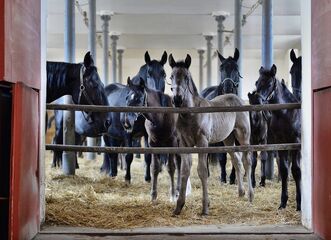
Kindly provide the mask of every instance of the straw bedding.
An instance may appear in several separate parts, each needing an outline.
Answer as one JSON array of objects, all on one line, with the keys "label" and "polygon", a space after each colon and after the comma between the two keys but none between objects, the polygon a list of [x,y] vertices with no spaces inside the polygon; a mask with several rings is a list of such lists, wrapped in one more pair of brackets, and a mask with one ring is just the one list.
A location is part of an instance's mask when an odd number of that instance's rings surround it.
[{"label": "straw bedding", "polygon": [[[122,229],[142,227],[181,226],[208,224],[300,224],[300,214],[295,209],[295,189],[293,180],[289,184],[289,198],[287,210],[278,210],[280,195],[281,184],[276,181],[267,181],[266,188],[256,187],[255,192],[255,198],[252,205],[248,202],[247,197],[238,198],[237,185],[220,184],[219,179],[219,169],[215,167],[211,170],[211,175],[209,179],[209,189],[210,207],[209,216],[201,217],[201,184],[196,170],[197,160],[195,156],[191,173],[192,193],[187,199],[181,215],[176,217],[171,216],[175,205],[169,201],[169,178],[165,167],[159,176],[158,193],[158,200],[156,204],[152,204],[150,200],[150,184],[144,182],[144,166],[143,159],[134,159],[132,166],[132,177],[131,184],[127,185],[124,181],[124,171],[119,170],[119,175],[115,180],[99,173],[99,168],[102,162],[101,154],[96,161],[90,161],[83,159],[79,159],[80,167],[76,172],[76,176],[64,176],[60,169],[50,169],[52,153],[47,151],[46,156],[46,225],[64,225],[116,229]],[[259,165],[256,172],[259,173]]]}]

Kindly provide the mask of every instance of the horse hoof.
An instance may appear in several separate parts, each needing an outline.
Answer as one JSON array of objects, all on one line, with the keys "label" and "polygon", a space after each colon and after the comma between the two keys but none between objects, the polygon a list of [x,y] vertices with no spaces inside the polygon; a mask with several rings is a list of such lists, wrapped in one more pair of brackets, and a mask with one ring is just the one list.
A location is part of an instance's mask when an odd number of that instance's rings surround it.
[{"label": "horse hoof", "polygon": [[181,211],[182,210],[175,209],[173,212],[172,217],[174,217],[180,215]]},{"label": "horse hoof", "polygon": [[264,182],[260,182],[259,185],[261,187],[265,187],[265,183]]},{"label": "horse hoof", "polygon": [[230,180],[229,184],[230,182],[230,185],[234,185],[235,184],[235,180]]},{"label": "horse hoof", "polygon": [[281,204],[278,209],[278,210],[282,210],[286,208],[287,207]]},{"label": "horse hoof", "polygon": [[252,203],[254,199],[254,193],[252,192],[250,193],[249,194],[249,202]]},{"label": "horse hoof", "polygon": [[151,181],[151,177],[145,176],[145,182],[150,183]]},{"label": "horse hoof", "polygon": [[301,211],[301,206],[297,206],[296,211]]},{"label": "horse hoof", "polygon": [[239,197],[244,197],[245,195],[245,190],[239,190]]},{"label": "horse hoof", "polygon": [[223,183],[227,183],[226,178],[224,178],[220,177],[220,182]]},{"label": "horse hoof", "polygon": [[201,214],[201,216],[208,216],[209,214],[207,210],[206,211],[202,211]]}]

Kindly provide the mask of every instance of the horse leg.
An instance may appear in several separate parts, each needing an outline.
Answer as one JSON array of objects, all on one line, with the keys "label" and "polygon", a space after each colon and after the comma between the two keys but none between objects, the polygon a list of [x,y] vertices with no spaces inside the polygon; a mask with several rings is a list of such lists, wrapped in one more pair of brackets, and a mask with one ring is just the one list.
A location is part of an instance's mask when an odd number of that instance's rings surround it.
[{"label": "horse leg", "polygon": [[[115,178],[117,176],[118,168],[118,153],[111,153],[109,154],[110,164],[110,169],[109,176],[113,178]],[[112,138],[110,140],[110,146],[118,147],[121,146],[121,142],[116,140]]]},{"label": "horse leg", "polygon": [[[100,171],[101,173],[104,172],[107,174],[111,173],[110,172],[110,154],[108,153],[104,153],[104,158],[102,166],[100,167]],[[111,146],[110,143],[111,145],[110,137],[106,135],[103,136],[103,137],[105,145],[106,146]]]},{"label": "horse leg", "polygon": [[265,171],[266,161],[268,157],[268,153],[264,151],[263,150],[260,154],[261,162],[261,180],[259,184],[260,186],[265,187],[266,175]]},{"label": "horse leg", "polygon": [[177,178],[176,193],[176,199],[178,198],[180,189],[181,173],[180,175],[181,171],[181,156],[177,154],[176,153],[175,159],[176,159],[175,163],[177,171]]},{"label": "horse leg", "polygon": [[222,183],[226,183],[227,181],[226,166],[227,160],[226,153],[223,153],[219,154],[219,161],[221,169],[221,175],[220,179]]},{"label": "horse leg", "polygon": [[131,180],[131,166],[133,159],[133,154],[129,153],[128,154],[127,153],[125,157],[126,165],[126,169],[125,182],[129,184],[130,184]]},{"label": "horse leg", "polygon": [[230,177],[230,185],[231,185],[235,184],[236,174],[235,170],[236,172],[236,170],[234,166],[232,166],[232,168],[231,173],[229,179]]},{"label": "horse leg", "polygon": [[[145,166],[146,167],[145,170],[145,180],[146,182],[150,182],[151,180],[150,165],[151,167],[151,154],[144,154]],[[144,137],[145,147],[149,147],[148,142],[148,137],[147,133]]]},{"label": "horse leg", "polygon": [[160,164],[160,155],[158,154],[152,154],[152,159],[151,166],[152,176],[151,193],[151,199],[153,203],[157,198],[157,185],[158,175],[160,172],[161,167]]},{"label": "horse leg", "polygon": [[255,150],[252,155],[252,174],[251,172],[252,184],[253,188],[257,187],[256,186],[255,172],[257,164],[257,153]]},{"label": "horse leg", "polygon": [[180,188],[179,195],[177,200],[176,207],[173,213],[175,215],[179,215],[185,203],[186,196],[187,182],[190,175],[191,163],[192,162],[191,155],[189,154],[181,154],[181,159],[182,159],[181,163],[180,174]]},{"label": "horse leg", "polygon": [[[239,197],[241,197],[245,195],[245,192],[243,184],[243,176],[241,172],[242,167],[242,163],[241,159],[242,159],[241,153],[235,152],[231,152],[233,153],[229,153],[231,157],[232,164],[235,169],[236,176],[238,180],[238,191]],[[233,146],[234,144],[234,136],[232,135],[230,135],[224,142],[226,146]]]},{"label": "horse leg", "polygon": [[[198,166],[197,167],[198,174],[202,184],[202,215],[208,215],[208,207],[209,203],[208,196],[208,178],[207,159],[207,154],[199,154]],[[208,146],[208,144],[204,145],[207,146]]]},{"label": "horse leg", "polygon": [[295,181],[296,187],[296,195],[297,211],[301,211],[301,170],[300,166],[301,152],[297,150],[292,150],[294,151],[289,151],[291,152],[292,164],[291,171],[292,169],[292,175]]},{"label": "horse leg", "polygon": [[[254,192],[252,184],[251,171],[252,167],[251,152],[243,152],[243,155],[242,155],[245,171],[247,175],[248,189],[248,198],[250,202],[252,202],[254,198]],[[248,143],[249,145],[249,142]]]},{"label": "horse leg", "polygon": [[[131,153],[127,153],[125,156],[126,165],[126,169],[125,182],[129,184],[130,184],[131,180],[131,166],[133,159],[133,154]],[[130,147],[132,147],[133,140],[131,135],[129,133],[125,138],[125,146]]]},{"label": "horse leg", "polygon": [[170,180],[170,202],[174,202],[176,198],[175,189],[174,178],[175,168],[175,155],[173,154],[169,154],[169,157],[167,163],[167,169],[169,174]]},{"label": "horse leg", "polygon": [[287,159],[288,155],[288,151],[278,151],[279,156],[280,160],[280,171],[282,184],[281,203],[279,209],[281,209],[286,208],[288,197],[288,161]]}]

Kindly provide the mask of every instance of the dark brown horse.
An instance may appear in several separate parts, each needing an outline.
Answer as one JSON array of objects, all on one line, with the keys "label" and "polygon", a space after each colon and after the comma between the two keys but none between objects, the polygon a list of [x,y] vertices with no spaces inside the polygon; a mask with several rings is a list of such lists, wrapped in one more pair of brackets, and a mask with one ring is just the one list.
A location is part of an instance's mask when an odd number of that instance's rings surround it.
[{"label": "dark brown horse", "polygon": [[[271,112],[271,118],[268,127],[268,143],[300,143],[301,139],[301,110],[297,109],[292,110],[279,110]],[[276,75],[277,69],[275,65],[273,65],[270,70],[261,67],[259,72],[260,76],[256,83],[256,93],[259,94],[263,102],[267,104],[288,103],[294,103],[298,101],[293,94],[289,91],[284,83],[276,79]],[[301,150],[293,150],[289,151],[278,151],[279,159],[279,166],[282,184],[282,188],[280,208],[286,208],[288,197],[288,178],[289,164],[292,164],[291,168],[293,177],[296,185],[296,196],[297,210],[301,210],[301,170],[300,166],[301,154]]]}]

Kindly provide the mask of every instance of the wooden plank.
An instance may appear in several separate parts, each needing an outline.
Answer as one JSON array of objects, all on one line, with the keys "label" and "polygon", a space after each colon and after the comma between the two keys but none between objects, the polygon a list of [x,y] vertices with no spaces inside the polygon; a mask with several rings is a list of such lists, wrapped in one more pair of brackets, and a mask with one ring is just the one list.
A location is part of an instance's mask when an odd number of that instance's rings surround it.
[{"label": "wooden plank", "polygon": [[47,104],[46,108],[49,110],[70,110],[92,112],[128,112],[153,113],[157,112],[176,113],[195,113],[218,112],[236,112],[255,111],[268,110],[272,111],[284,109],[301,109],[301,103],[289,103],[287,104],[275,104],[253,105],[234,106],[212,107],[187,107],[183,108],[167,107],[114,107],[95,105],[86,105],[64,104]]},{"label": "wooden plank", "polygon": [[39,209],[40,205],[39,181],[39,94],[33,89],[28,87],[22,83],[17,83],[14,85],[13,98],[12,137],[12,145],[10,195],[10,239],[32,239],[38,233],[40,225]]},{"label": "wooden plank", "polygon": [[85,227],[56,226],[47,226],[42,229],[40,233],[43,234],[80,234],[106,236],[106,235],[119,236],[131,236],[161,234],[165,235],[172,234],[186,234],[197,235],[222,234],[226,235],[235,233],[238,234],[248,235],[255,234],[308,234],[312,233],[311,231],[306,229],[300,225],[284,225],[280,224],[276,225],[263,225],[255,226],[257,225],[235,224],[226,224],[222,225],[199,225],[180,227],[150,227],[146,228],[124,229],[120,230],[104,229]]},{"label": "wooden plank", "polygon": [[119,153],[138,153],[142,154],[146,153],[159,154],[170,153],[174,154],[197,153],[215,153],[236,152],[259,151],[266,151],[289,150],[296,150],[301,148],[301,143],[288,143],[286,144],[278,144],[258,145],[236,146],[214,147],[155,147],[151,148],[129,147],[110,147],[88,146],[66,145],[46,144],[46,150],[51,150],[72,151],[79,152],[77,151],[86,152],[96,152]]}]

